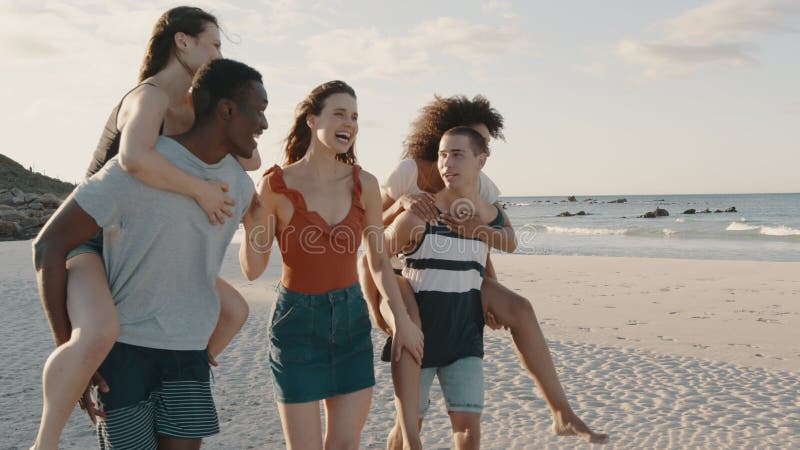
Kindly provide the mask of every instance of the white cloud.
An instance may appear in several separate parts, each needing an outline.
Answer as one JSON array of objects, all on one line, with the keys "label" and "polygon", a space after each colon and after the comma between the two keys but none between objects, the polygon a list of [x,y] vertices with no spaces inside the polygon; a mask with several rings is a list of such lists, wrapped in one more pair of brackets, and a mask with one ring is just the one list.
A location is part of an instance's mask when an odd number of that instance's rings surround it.
[{"label": "white cloud", "polygon": [[604,62],[594,62],[588,64],[580,65],[576,65],[575,68],[580,71],[589,74],[597,76],[603,76],[607,73],[608,65]]},{"label": "white cloud", "polygon": [[353,28],[351,29],[336,29],[309,37],[302,43],[306,50],[306,56],[309,66],[328,78],[343,78],[350,79],[410,77],[429,71],[430,62],[428,54],[424,49],[418,48],[407,39],[382,37],[375,28]]},{"label": "white cloud", "polygon": [[701,44],[711,44],[723,42],[742,42],[760,33],[797,31],[797,25],[792,23],[800,13],[800,4],[795,0],[713,0],[703,6],[689,10],[666,22],[665,27],[668,41]]},{"label": "white cloud", "polygon": [[248,41],[269,45],[285,44],[291,42],[292,37],[309,28],[323,27],[328,28],[332,26],[332,19],[338,16],[337,2],[332,0],[321,1],[299,0],[262,0],[256,5],[249,5],[243,6],[241,2],[221,3],[217,2],[208,4],[208,10],[215,14],[217,9],[224,11],[219,17],[222,27],[231,34],[237,36],[245,35]]},{"label": "white cloud", "polygon": [[491,0],[484,3],[481,8],[486,13],[496,15],[505,19],[514,19],[519,16],[513,11],[511,7],[511,3],[507,1],[497,0]]},{"label": "white cloud", "polygon": [[731,66],[744,66],[757,64],[755,41],[763,35],[774,33],[797,32],[800,15],[800,3],[795,0],[712,0],[702,6],[688,10],[673,18],[667,20],[658,27],[663,33],[663,38],[655,40],[624,40],[616,46],[617,55],[629,62],[643,67],[644,75],[649,78],[660,78],[670,76],[690,74],[702,66],[716,64]]},{"label": "white cloud", "polygon": [[461,19],[441,17],[434,20],[424,22],[410,29],[407,34],[400,36],[383,36],[374,28],[335,29],[309,37],[301,43],[306,49],[306,58],[310,66],[327,77],[338,77],[350,79],[416,77],[426,74],[435,69],[437,58],[442,55],[458,59],[476,65],[516,48],[521,42],[521,34],[512,28],[474,24]]},{"label": "white cloud", "polygon": [[742,45],[736,44],[687,45],[664,42],[651,42],[623,41],[617,47],[617,53],[629,61],[645,67],[644,71],[645,77],[653,79],[689,74],[700,64],[718,63],[735,66],[753,65],[757,63],[753,57],[747,54]]},{"label": "white cloud", "polygon": [[446,17],[441,17],[436,20],[425,22],[415,27],[411,32],[412,40],[416,42],[416,46],[430,50],[437,49],[447,55],[468,61],[477,59],[490,58],[505,52],[519,43],[520,34],[515,29],[504,27],[494,27],[478,24],[473,24],[461,19]]}]

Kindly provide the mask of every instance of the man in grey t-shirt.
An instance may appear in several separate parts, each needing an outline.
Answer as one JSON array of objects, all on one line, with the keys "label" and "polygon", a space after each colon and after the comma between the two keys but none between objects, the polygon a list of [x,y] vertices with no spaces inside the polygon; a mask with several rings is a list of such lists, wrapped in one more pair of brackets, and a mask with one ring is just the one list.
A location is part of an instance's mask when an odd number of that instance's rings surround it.
[{"label": "man in grey t-shirt", "polygon": [[[98,371],[111,389],[99,394],[106,418],[98,422],[98,437],[102,448],[156,448],[163,438],[197,448],[202,438],[218,433],[218,421],[210,389],[207,344],[219,316],[219,302],[214,285],[226,249],[240,221],[230,220],[223,225],[212,225],[191,198],[149,187],[123,170],[115,157],[102,170],[79,185],[43,229],[34,243],[34,258],[42,299],[54,336],[70,331],[66,315],[65,264],[68,252],[102,229],[104,242],[103,256],[111,290],[120,321],[120,337]],[[199,69],[191,86],[195,109],[195,125],[183,135],[159,138],[154,149],[177,167],[192,176],[221,181],[229,186],[229,195],[235,198],[234,217],[241,218],[254,196],[254,184],[233,156],[249,158],[256,147],[255,137],[268,127],[264,113],[268,101],[259,72],[241,63],[220,58]]]}]

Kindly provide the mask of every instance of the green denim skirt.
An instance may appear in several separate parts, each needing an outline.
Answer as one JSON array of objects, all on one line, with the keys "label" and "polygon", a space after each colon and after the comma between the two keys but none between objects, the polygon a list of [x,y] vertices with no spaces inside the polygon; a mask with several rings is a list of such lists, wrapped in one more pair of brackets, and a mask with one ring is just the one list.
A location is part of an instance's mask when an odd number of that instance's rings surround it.
[{"label": "green denim skirt", "polygon": [[370,317],[359,283],[348,287],[321,294],[305,294],[289,290],[281,285],[278,289],[278,297],[273,309],[270,325],[270,364],[274,382],[274,390],[277,401],[284,403],[300,403],[320,400],[365,389],[375,385]]}]

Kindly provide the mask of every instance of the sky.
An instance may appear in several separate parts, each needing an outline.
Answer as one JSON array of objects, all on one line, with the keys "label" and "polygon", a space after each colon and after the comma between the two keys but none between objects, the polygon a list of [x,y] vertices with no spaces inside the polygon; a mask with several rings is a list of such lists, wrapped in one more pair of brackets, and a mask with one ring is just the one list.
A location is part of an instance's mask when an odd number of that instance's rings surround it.
[{"label": "sky", "polygon": [[[399,160],[411,120],[434,95],[485,95],[506,119],[505,141],[491,142],[492,155],[484,169],[506,195],[601,195],[800,192],[800,0],[713,0],[499,1],[266,0],[193,3],[217,15],[224,32],[222,54],[256,67],[262,74],[271,101],[266,113],[271,126],[258,142],[265,168],[282,161],[282,142],[292,121],[294,108],[315,86],[332,79],[345,80],[357,90],[360,127],[356,148],[359,164],[382,180]],[[0,0],[0,92],[4,101],[0,109],[1,153],[39,172],[73,182],[81,180],[110,111],[128,89],[134,86],[149,34],[159,15],[177,3],[135,0],[23,2]]]}]

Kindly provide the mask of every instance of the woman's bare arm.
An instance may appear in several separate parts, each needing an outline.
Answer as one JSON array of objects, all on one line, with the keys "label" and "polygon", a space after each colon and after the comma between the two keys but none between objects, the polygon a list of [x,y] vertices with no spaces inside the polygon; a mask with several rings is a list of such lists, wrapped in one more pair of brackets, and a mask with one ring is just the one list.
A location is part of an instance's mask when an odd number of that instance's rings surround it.
[{"label": "woman's bare arm", "polygon": [[508,218],[502,211],[502,209],[497,209],[498,213],[503,215],[503,224],[502,228],[491,227],[477,214],[464,218],[458,218],[447,213],[443,214],[440,218],[448,227],[451,231],[466,237],[479,239],[483,241],[492,248],[511,253],[515,252],[517,245],[516,234]]},{"label": "woman's bare arm", "polygon": [[417,325],[412,322],[405,307],[397,281],[390,263],[385,242],[383,224],[381,218],[381,201],[377,179],[373,175],[361,171],[361,178],[363,187],[362,200],[366,210],[365,225],[363,236],[369,268],[379,292],[389,307],[388,311],[382,310],[384,318],[392,330],[394,338],[393,353],[393,360],[399,360],[403,346],[414,358],[417,362],[421,362],[423,349],[423,334]]},{"label": "woman's bare arm", "polygon": [[229,206],[235,204],[234,200],[225,194],[228,188],[227,184],[217,181],[200,179],[192,176],[181,170],[155,150],[160,128],[169,105],[169,98],[163,90],[154,86],[144,85],[127,96],[121,107],[117,126],[121,131],[119,151],[119,161],[123,169],[144,183],[155,188],[181,194],[194,199],[206,213],[212,223],[224,223],[226,216],[233,216]]}]

